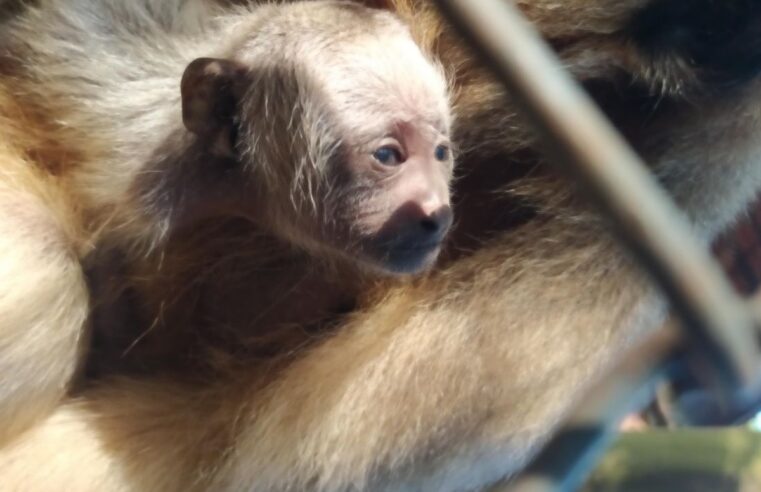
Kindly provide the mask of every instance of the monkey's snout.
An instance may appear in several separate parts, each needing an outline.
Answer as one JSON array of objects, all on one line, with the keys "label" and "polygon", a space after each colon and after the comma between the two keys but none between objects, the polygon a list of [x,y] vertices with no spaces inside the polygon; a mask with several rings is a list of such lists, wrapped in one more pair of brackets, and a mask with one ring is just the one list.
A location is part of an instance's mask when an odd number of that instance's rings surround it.
[{"label": "monkey's snout", "polygon": [[397,273],[414,273],[431,266],[437,257],[443,242],[453,223],[453,214],[450,206],[446,205],[427,215],[416,206],[402,207],[383,228],[376,243],[378,255],[387,270]]},{"label": "monkey's snout", "polygon": [[696,70],[703,81],[709,84],[723,85],[741,83],[761,74],[761,2],[754,0],[721,1],[709,0],[657,0],[652,2],[634,18],[629,27],[630,34],[642,51],[658,60],[671,60],[690,66]]},{"label": "monkey's snout", "polygon": [[453,215],[450,206],[445,206],[434,212],[434,213],[422,218],[419,222],[419,233],[425,242],[441,242],[448,232],[453,222]]}]

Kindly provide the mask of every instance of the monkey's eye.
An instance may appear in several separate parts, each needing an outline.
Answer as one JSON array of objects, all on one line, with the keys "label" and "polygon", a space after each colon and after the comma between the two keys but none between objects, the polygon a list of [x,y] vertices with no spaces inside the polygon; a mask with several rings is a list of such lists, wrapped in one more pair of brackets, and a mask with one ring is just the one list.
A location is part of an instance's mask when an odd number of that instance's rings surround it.
[{"label": "monkey's eye", "polygon": [[444,161],[448,160],[450,153],[449,147],[447,146],[442,144],[437,146],[434,153],[435,158],[440,161]]},{"label": "monkey's eye", "polygon": [[394,147],[390,146],[383,146],[378,149],[372,154],[374,159],[381,164],[388,166],[395,166],[401,164],[404,160],[402,155],[400,151]]}]

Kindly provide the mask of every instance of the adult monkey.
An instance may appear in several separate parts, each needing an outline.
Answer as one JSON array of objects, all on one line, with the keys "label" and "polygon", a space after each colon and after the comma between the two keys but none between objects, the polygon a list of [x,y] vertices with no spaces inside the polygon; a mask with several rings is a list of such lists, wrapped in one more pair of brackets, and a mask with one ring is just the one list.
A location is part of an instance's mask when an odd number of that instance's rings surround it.
[{"label": "adult monkey", "polygon": [[[463,175],[457,185],[459,226],[448,259],[439,272],[414,285],[384,286],[322,337],[306,336],[294,342],[301,349],[274,363],[225,352],[211,382],[184,381],[179,360],[163,376],[139,375],[119,369],[84,389],[41,424],[0,451],[0,477],[21,489],[44,490],[66,483],[75,490],[478,490],[518,469],[548,435],[579,392],[631,338],[660,322],[663,305],[604,232],[604,228],[542,160],[529,131],[511,109],[510,102],[446,29],[428,2],[397,1],[386,5],[411,20],[422,46],[435,52],[452,73],[458,90],[456,136]],[[697,232],[707,241],[741,211],[761,184],[755,141],[761,110],[756,100],[759,47],[754,43],[761,21],[755,2],[660,2],[596,0],[559,2],[538,0],[518,3],[558,50],[567,65],[591,90],[692,218]],[[202,282],[214,292],[193,314],[244,327],[248,317],[241,300],[240,263],[221,262]],[[168,253],[215,256],[221,247],[197,237],[192,247],[178,243]],[[150,307],[162,294],[136,281],[135,289]],[[246,236],[232,227],[224,230],[227,245]],[[177,281],[171,271],[163,276],[167,286]]]}]

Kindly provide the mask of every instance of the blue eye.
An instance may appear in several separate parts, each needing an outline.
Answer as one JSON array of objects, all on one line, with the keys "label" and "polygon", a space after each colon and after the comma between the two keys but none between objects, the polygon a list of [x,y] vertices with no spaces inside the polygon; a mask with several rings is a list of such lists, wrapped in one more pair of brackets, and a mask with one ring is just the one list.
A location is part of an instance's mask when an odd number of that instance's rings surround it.
[{"label": "blue eye", "polygon": [[448,159],[449,157],[449,148],[445,145],[440,145],[436,147],[435,152],[434,154],[436,159],[440,161],[444,161]]},{"label": "blue eye", "polygon": [[375,160],[384,165],[389,166],[394,166],[402,163],[403,159],[400,152],[396,148],[389,146],[385,146],[378,149],[372,154]]}]

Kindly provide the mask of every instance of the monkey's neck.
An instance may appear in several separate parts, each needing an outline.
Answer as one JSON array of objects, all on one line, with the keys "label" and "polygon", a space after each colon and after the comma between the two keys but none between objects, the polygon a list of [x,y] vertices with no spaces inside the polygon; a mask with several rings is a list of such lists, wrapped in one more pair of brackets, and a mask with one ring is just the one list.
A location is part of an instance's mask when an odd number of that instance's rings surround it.
[{"label": "monkey's neck", "polygon": [[102,298],[109,290],[101,285],[93,292],[95,309],[93,326],[94,340],[97,345],[96,372],[125,369],[151,372],[191,366],[202,372],[209,370],[210,351],[216,353],[232,353],[265,361],[279,355],[291,353],[324,336],[341,317],[363,303],[362,296],[371,291],[376,281],[358,274],[347,265],[328,264],[293,248],[244,219],[230,219],[226,221],[206,221],[191,228],[179,230],[163,247],[165,254],[152,256],[130,264],[134,270],[120,272],[113,256],[94,258],[92,269],[103,284],[103,278],[122,289],[116,297]]},{"label": "monkey's neck", "polygon": [[118,205],[123,209],[122,223],[115,223],[117,238],[138,237],[148,248],[155,248],[166,242],[177,230],[189,227],[212,217],[223,218],[232,214],[243,200],[255,207],[257,203],[255,190],[247,190],[243,182],[246,178],[238,160],[232,157],[221,157],[183,127],[180,122],[169,123],[171,129],[162,141],[155,144],[152,152],[142,164],[122,199],[123,203]]}]

